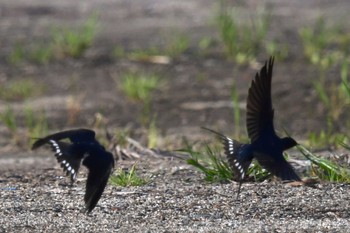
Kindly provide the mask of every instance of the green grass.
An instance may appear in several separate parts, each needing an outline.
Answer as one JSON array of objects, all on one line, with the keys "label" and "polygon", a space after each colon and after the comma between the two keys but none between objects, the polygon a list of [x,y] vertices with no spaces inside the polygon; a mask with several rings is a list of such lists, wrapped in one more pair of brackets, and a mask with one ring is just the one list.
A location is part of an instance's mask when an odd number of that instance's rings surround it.
[{"label": "green grass", "polygon": [[140,116],[140,120],[143,125],[148,127],[152,120],[151,107],[152,94],[160,85],[160,77],[154,74],[130,73],[125,73],[122,77],[121,89],[129,99],[136,101],[141,102],[143,106],[142,112]]},{"label": "green grass", "polygon": [[[195,168],[203,174],[204,174],[204,179],[209,182],[227,182],[233,179],[231,168],[224,158],[218,152],[207,145],[199,151],[195,151],[192,146],[188,145],[185,149],[179,150],[190,155],[186,162]],[[329,159],[316,156],[302,145],[298,145],[297,148],[311,163],[311,169],[308,175],[317,177],[321,180],[325,181],[343,183],[350,183],[350,164],[345,164],[336,157]],[[260,166],[258,162],[254,160],[250,167],[248,169],[247,173],[249,177],[253,178],[254,181],[261,182],[271,177],[271,174]],[[341,144],[345,149],[350,150],[350,146],[344,143]],[[287,159],[287,154],[284,155]]]},{"label": "green grass", "polygon": [[61,59],[67,57],[79,58],[84,54],[86,50],[92,46],[94,40],[96,35],[97,23],[97,16],[91,16],[82,26],[77,28],[73,29],[62,28],[53,30],[53,32],[46,41],[43,41],[30,44],[24,48],[24,43],[21,44],[17,43],[9,54],[7,59],[9,63],[14,64],[19,64],[25,61],[31,62],[42,65],[42,64],[46,64],[56,59]]},{"label": "green grass", "polygon": [[269,172],[265,169],[255,160],[254,159],[252,163],[249,167],[247,173],[249,176],[253,178],[253,180],[257,182],[261,182],[271,177],[271,173]]},{"label": "green grass", "polygon": [[149,177],[147,178],[140,177],[136,172],[136,163],[131,167],[130,171],[126,171],[122,169],[117,170],[117,174],[111,176],[109,181],[112,185],[125,187],[134,186],[141,186],[146,184],[149,183]]},{"label": "green grass", "polygon": [[[157,56],[163,53],[161,51],[159,48],[151,47],[152,48],[140,49],[134,50],[128,53],[125,53],[127,58],[131,60],[140,61],[147,61],[153,56]],[[115,50],[115,54],[117,53],[119,49],[117,50]]]},{"label": "green grass", "polygon": [[136,61],[149,62],[159,63],[163,63],[167,64],[172,60],[169,58],[178,58],[188,50],[189,46],[189,41],[188,37],[183,34],[176,33],[172,33],[171,36],[166,36],[170,39],[164,39],[166,44],[162,47],[152,47],[141,49],[137,49],[127,52],[123,47],[117,46],[114,48],[113,53],[114,57],[118,59],[125,58]]},{"label": "green grass", "polygon": [[62,56],[66,56],[70,57],[77,58],[81,57],[87,49],[91,47],[93,42],[96,35],[97,23],[97,17],[92,15],[85,23],[81,28],[75,29],[65,29],[55,30],[53,34],[53,41],[55,53],[57,53]]},{"label": "green grass", "polygon": [[300,152],[310,161],[311,161],[312,166],[311,167],[311,174],[315,174],[319,179],[331,182],[348,183],[350,183],[350,171],[349,167],[339,164],[333,159],[334,160],[319,157],[314,154],[308,150],[308,149],[301,145],[296,146]]},{"label": "green grass", "polygon": [[164,54],[172,58],[178,58],[188,50],[189,46],[189,39],[185,34],[175,33],[171,33],[171,36],[166,45],[165,44]]},{"label": "green grass", "polygon": [[[230,166],[227,161],[226,157],[221,156],[221,152],[217,152],[223,150],[220,144],[220,149],[214,149],[217,147],[211,147],[208,145],[206,145],[199,151],[194,150],[192,146],[187,143],[187,146],[179,151],[189,155],[189,158],[187,159],[187,163],[195,168],[199,171],[204,174],[205,178],[204,179],[209,182],[227,182],[233,179],[233,175],[232,170]],[[254,161],[248,169],[247,173],[256,181],[262,181],[266,179],[272,175],[264,169],[255,161]]]},{"label": "green grass", "polygon": [[240,139],[241,131],[241,123],[240,125],[241,119],[241,110],[239,104],[239,94],[238,90],[234,81],[231,89],[231,96],[233,105],[234,117],[235,136],[235,138]]},{"label": "green grass", "polygon": [[[33,139],[35,139],[47,135],[48,131],[48,124],[47,120],[46,115],[43,111],[36,111],[32,110],[29,106],[25,106],[23,110],[24,114],[24,124],[19,122],[13,109],[8,106],[6,110],[0,114],[0,120],[7,128],[11,135],[12,139],[14,145],[24,146],[30,146],[27,148],[30,148]],[[23,126],[24,132],[19,130],[20,126]]]},{"label": "green grass", "polygon": [[114,57],[118,59],[121,59],[127,56],[125,55],[127,54],[125,50],[122,46],[115,46],[112,53]]},{"label": "green grass", "polygon": [[214,47],[215,47],[216,43],[214,39],[212,38],[207,37],[203,37],[198,43],[199,55],[205,56],[209,54],[209,50]]},{"label": "green grass", "polygon": [[0,86],[0,99],[8,101],[23,101],[31,97],[36,96],[42,94],[44,90],[44,86],[41,84],[39,84],[34,81],[30,79],[21,79],[23,80],[19,80],[8,82],[7,84]]},{"label": "green grass", "polygon": [[15,114],[13,110],[10,106],[7,106],[6,110],[4,112],[0,113],[0,120],[7,128],[11,135],[12,139],[16,145],[19,139],[19,138],[17,134],[18,127]]},{"label": "green grass", "polygon": [[37,45],[29,51],[28,52],[28,60],[35,63],[40,64],[46,64],[53,60],[54,58],[53,50],[51,45]]},{"label": "green grass", "polygon": [[188,145],[185,149],[179,151],[189,154],[190,157],[187,159],[187,163],[191,165],[201,172],[205,175],[205,180],[211,182],[225,182],[229,181],[233,178],[231,169],[226,161],[217,153],[212,150],[213,149],[206,144],[204,151],[198,152],[200,151],[194,151],[192,147]]},{"label": "green grass", "polygon": [[310,132],[308,136],[308,144],[310,147],[317,148],[324,148],[322,149],[330,148],[330,149],[339,147],[338,146],[338,142],[346,139],[347,137],[345,134],[341,133],[331,132],[335,130],[331,129],[326,129],[328,130],[323,129],[318,133],[314,132]]},{"label": "green grass", "polygon": [[349,81],[347,77],[348,75],[348,70],[347,61],[344,60],[340,73],[340,79],[334,79],[327,84],[322,76],[317,79],[313,84],[315,90],[320,101],[323,103],[327,110],[328,116],[332,121],[337,121],[342,113],[347,110],[348,110],[347,106],[348,106],[350,102],[350,97],[349,99],[350,93],[348,85]]},{"label": "green grass", "polygon": [[15,115],[13,109],[8,106],[7,105],[6,111],[0,114],[0,119],[6,126],[11,132],[15,132],[17,131],[17,127]]},{"label": "green grass", "polygon": [[148,139],[148,148],[156,148],[158,144],[158,138],[159,134],[158,129],[156,125],[156,117],[153,117],[150,124],[149,125],[147,137]]},{"label": "green grass", "polygon": [[258,54],[265,52],[278,58],[285,58],[288,54],[288,46],[279,44],[275,41],[270,42],[266,42],[266,38],[270,27],[270,12],[264,8],[258,8],[254,17],[250,16],[245,20],[243,15],[239,14],[237,9],[225,6],[225,0],[220,3],[224,4],[219,12],[217,19],[217,23],[220,34],[220,37],[225,47],[225,51],[227,56],[239,64],[247,64],[255,61]]},{"label": "green grass", "polygon": [[289,54],[289,48],[287,44],[283,44],[275,41],[269,41],[265,42],[265,49],[267,54],[275,57],[275,59],[279,60],[283,60],[287,58]]},{"label": "green grass", "polygon": [[41,65],[46,64],[53,60],[54,58],[53,48],[51,44],[46,42],[43,42],[39,43],[35,43],[31,44],[26,47],[24,47],[24,45],[17,43],[12,50],[9,55],[7,59],[9,63],[15,65],[23,63],[25,61],[35,63]]},{"label": "green grass", "polygon": [[324,106],[325,116],[326,128],[317,133],[313,132],[309,133],[309,141],[311,146],[323,147],[328,146],[338,146],[337,141],[345,137],[350,121],[348,120],[349,114],[350,94],[349,81],[350,81],[348,77],[349,73],[349,63],[348,59],[343,59],[341,65],[339,74],[340,78],[334,78],[327,82],[325,81],[324,72],[313,82],[313,86],[319,100]]},{"label": "green grass", "polygon": [[299,32],[300,37],[303,44],[304,52],[305,57],[310,61],[310,63],[318,67],[319,69],[324,70],[328,69],[332,66],[340,62],[349,55],[350,49],[350,33],[345,32],[345,30],[340,26],[327,26],[324,18],[320,17],[314,25],[310,27],[303,27]]},{"label": "green grass", "polygon": [[26,123],[25,128],[26,126],[27,135],[26,135],[29,140],[28,142],[29,148],[33,142],[33,140],[37,140],[36,139],[48,134],[48,124],[46,115],[44,111],[35,111],[35,112],[28,106],[27,105],[24,109],[25,123]]},{"label": "green grass", "polygon": [[25,50],[22,44],[18,43],[17,43],[12,50],[9,55],[7,59],[9,63],[15,65],[23,62],[25,58]]},{"label": "green grass", "polygon": [[151,95],[154,90],[158,88],[160,83],[160,79],[157,75],[153,74],[147,74],[131,73],[127,73],[122,76],[122,82],[121,87],[122,91],[126,94],[126,96],[133,100],[144,102],[149,102],[151,99]]}]

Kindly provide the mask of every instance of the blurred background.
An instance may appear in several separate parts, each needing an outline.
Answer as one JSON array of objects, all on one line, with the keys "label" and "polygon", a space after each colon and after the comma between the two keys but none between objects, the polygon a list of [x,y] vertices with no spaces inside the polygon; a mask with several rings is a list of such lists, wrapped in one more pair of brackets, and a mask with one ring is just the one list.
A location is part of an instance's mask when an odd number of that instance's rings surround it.
[{"label": "blurred background", "polygon": [[0,155],[5,156],[28,152],[33,138],[38,138],[59,130],[82,127],[96,130],[102,143],[107,144],[127,134],[148,148],[180,149],[185,139],[194,142],[212,137],[201,130],[200,126],[209,127],[241,140],[247,140],[245,125],[245,106],[249,86],[253,77],[271,55],[276,56],[272,91],[276,127],[283,136],[284,129],[301,142],[318,149],[336,149],[338,140],[347,140],[350,125],[349,114],[350,91],[349,86],[349,61],[350,43],[349,16],[350,2],[345,0],[328,1],[322,0],[266,1],[160,0],[91,0],[79,1],[1,0],[0,8]]}]

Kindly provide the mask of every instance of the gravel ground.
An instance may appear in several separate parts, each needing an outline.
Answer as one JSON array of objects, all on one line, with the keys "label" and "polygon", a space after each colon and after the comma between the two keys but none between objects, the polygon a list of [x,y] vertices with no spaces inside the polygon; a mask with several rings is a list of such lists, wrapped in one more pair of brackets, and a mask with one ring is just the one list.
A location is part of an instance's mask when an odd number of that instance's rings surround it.
[{"label": "gravel ground", "polygon": [[[140,160],[139,167],[145,176],[153,175],[149,184],[141,187],[132,187],[122,188],[109,185],[106,189],[99,203],[90,215],[83,214],[84,205],[83,201],[86,173],[82,172],[78,181],[72,188],[53,158],[34,157],[32,161],[17,159],[20,165],[28,163],[29,167],[37,161],[41,168],[37,169],[6,170],[3,166],[0,178],[0,194],[2,201],[0,205],[0,232],[56,232],[61,231],[70,232],[220,232],[347,232],[350,228],[349,196],[350,185],[340,184],[317,184],[315,188],[307,187],[291,187],[285,184],[275,182],[261,183],[245,183],[238,201],[236,197],[237,183],[219,184],[209,184],[203,181],[201,174],[192,170],[186,165],[176,159]],[[6,160],[1,162],[6,165]]]}]

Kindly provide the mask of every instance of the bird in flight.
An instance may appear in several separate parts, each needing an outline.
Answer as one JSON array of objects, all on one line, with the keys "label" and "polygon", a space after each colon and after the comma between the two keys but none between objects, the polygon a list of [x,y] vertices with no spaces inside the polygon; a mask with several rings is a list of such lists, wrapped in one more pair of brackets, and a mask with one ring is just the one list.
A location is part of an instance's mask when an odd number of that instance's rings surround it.
[{"label": "bird in flight", "polygon": [[248,94],[246,123],[248,135],[251,144],[244,144],[212,130],[204,128],[218,135],[222,139],[227,157],[234,174],[234,180],[239,182],[239,187],[238,194],[239,194],[242,183],[246,176],[247,170],[254,157],[258,161],[260,165],[274,175],[285,181],[302,181],[292,167],[285,159],[282,152],[297,145],[297,142],[291,137],[280,138],[275,132],[273,123],[274,111],[272,104],[271,91],[271,84],[274,59],[271,57],[256,75],[250,86]]},{"label": "bird in flight", "polygon": [[[32,145],[32,151],[45,144],[49,144],[57,160],[63,169],[70,178],[72,183],[76,180],[77,174],[80,167],[81,163],[88,168],[89,172],[86,184],[86,190],[84,198],[87,213],[90,213],[94,209],[102,194],[105,188],[110,175],[114,167],[114,160],[113,155],[104,148],[95,138],[95,132],[88,129],[76,129],[72,130],[69,130],[50,135],[44,138],[39,139]],[[71,143],[60,141],[64,139],[69,139]]]}]

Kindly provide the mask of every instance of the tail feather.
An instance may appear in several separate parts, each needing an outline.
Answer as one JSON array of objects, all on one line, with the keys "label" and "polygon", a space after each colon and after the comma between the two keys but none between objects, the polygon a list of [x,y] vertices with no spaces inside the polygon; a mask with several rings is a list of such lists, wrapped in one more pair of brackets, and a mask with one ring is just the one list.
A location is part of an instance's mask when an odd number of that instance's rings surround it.
[{"label": "tail feather", "polygon": [[234,175],[233,179],[236,181],[240,181],[245,179],[246,173],[249,166],[250,165],[253,158],[253,155],[250,153],[248,144],[243,144],[220,133],[210,129],[203,127],[202,128],[211,132],[217,135],[222,141],[228,161],[233,171]]}]

